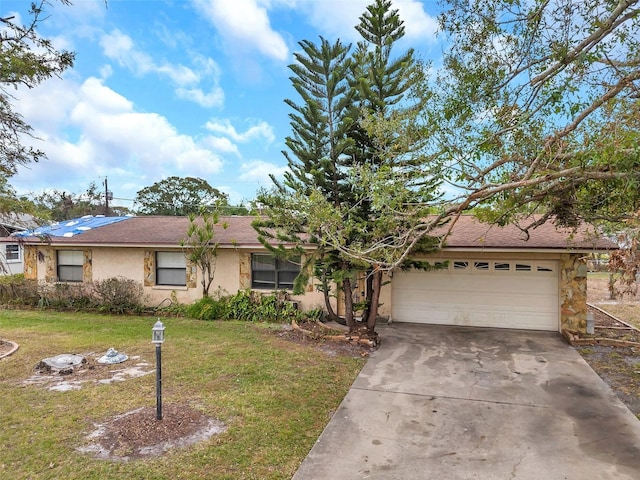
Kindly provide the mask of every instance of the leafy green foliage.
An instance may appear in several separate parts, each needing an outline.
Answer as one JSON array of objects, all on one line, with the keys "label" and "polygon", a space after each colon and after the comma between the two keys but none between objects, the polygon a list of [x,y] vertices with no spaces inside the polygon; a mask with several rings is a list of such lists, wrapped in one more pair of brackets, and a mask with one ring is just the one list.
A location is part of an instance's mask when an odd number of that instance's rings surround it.
[{"label": "leafy green foliage", "polygon": [[207,296],[187,306],[184,313],[190,318],[209,321],[223,319],[225,312],[225,304],[223,300]]},{"label": "leafy green foliage", "polygon": [[[20,86],[31,88],[54,76],[60,76],[65,70],[73,65],[74,53],[56,50],[50,40],[41,37],[37,31],[37,27],[47,16],[44,8],[50,4],[44,0],[32,3],[29,12],[31,20],[26,26],[14,22],[14,17],[0,17],[0,96],[0,173],[7,177],[14,175],[18,166],[38,161],[46,157],[43,151],[23,144],[24,137],[32,136],[32,128],[14,108],[14,100],[10,89],[16,89]],[[59,0],[64,4],[68,4],[69,0]]]},{"label": "leafy green foliage", "polygon": [[[43,192],[37,195],[34,200],[35,204],[40,211],[45,212],[53,221],[62,221],[80,217],[87,215],[104,215],[106,209],[104,199],[104,194],[94,182],[91,182],[89,186],[85,192],[78,194],[71,193],[55,189]],[[109,206],[110,213],[118,215],[125,215],[130,212],[125,207],[117,207]]]},{"label": "leafy green foliage", "polygon": [[612,2],[551,0],[521,1],[451,0],[440,18],[441,27],[450,41],[444,61],[445,66],[438,78],[437,100],[429,114],[441,120],[435,135],[442,155],[455,169],[451,179],[459,195],[451,201],[450,211],[462,211],[485,203],[487,218],[503,223],[512,221],[524,213],[539,213],[531,227],[552,218],[558,223],[573,226],[582,221],[618,221],[632,214],[640,204],[638,181],[640,177],[638,95],[640,80],[639,46],[640,10],[635,2]]},{"label": "leafy green foliage", "polygon": [[[216,211],[210,213],[203,209],[198,217],[194,214],[189,214],[189,224],[186,234],[186,238],[181,242],[181,246],[185,249],[187,258],[191,262],[199,267],[201,274],[202,293],[204,297],[208,297],[210,288],[214,278],[216,266],[218,242],[215,241],[215,228],[219,221],[219,217]],[[219,226],[224,229],[228,228],[228,224],[224,223]]]},{"label": "leafy green foliage", "polygon": [[197,214],[203,211],[213,211],[217,208],[228,204],[228,196],[224,193],[213,187],[206,181],[200,178],[171,176],[137,192],[135,202],[138,206],[137,213],[145,215],[187,216],[191,214]]},{"label": "leafy green foliage", "polygon": [[291,302],[283,300],[281,295],[276,293],[266,294],[260,294],[253,291],[238,291],[235,295],[208,297],[202,298],[187,307],[186,312],[189,317],[204,320],[236,320],[252,322],[285,323],[290,323],[292,319],[300,318],[300,313]]},{"label": "leafy green foliage", "polygon": [[[21,214],[27,214],[39,219],[48,219],[49,215],[47,211],[25,196],[18,196],[13,188],[9,183],[7,177],[0,177],[0,218],[7,219],[15,218]],[[10,221],[7,223],[18,224],[17,226],[23,226],[26,228],[32,225],[20,225],[19,222]]]},{"label": "leafy green foliage", "polygon": [[41,298],[38,282],[34,280],[25,279],[23,274],[10,275],[0,276],[0,303],[6,305],[29,306],[37,306]]}]

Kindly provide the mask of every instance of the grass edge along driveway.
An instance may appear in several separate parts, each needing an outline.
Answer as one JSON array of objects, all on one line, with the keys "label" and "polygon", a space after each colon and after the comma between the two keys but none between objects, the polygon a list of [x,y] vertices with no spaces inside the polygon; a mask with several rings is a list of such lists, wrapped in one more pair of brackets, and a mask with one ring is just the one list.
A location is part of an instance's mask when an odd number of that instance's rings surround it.
[{"label": "grass edge along driveway", "polygon": [[40,311],[0,310],[0,338],[17,342],[21,349],[0,361],[0,478],[59,479],[93,479],[116,478],[156,479],[288,479],[293,475],[345,395],[364,363],[364,359],[329,354],[280,339],[272,332],[280,326],[234,322],[207,322],[177,318],[162,318],[166,328],[166,341],[163,346],[163,404],[185,403],[227,424],[227,431],[195,446],[172,450],[160,457],[126,462],[99,460],[76,451],[96,424],[141,407],[155,406],[155,375],[151,374],[110,384],[88,381],[78,391],[51,391],[41,385],[23,385],[24,381],[33,375],[35,365],[44,358],[64,353],[75,353],[96,357],[112,347],[132,357],[129,361],[155,363],[155,351],[151,341],[151,328],[157,318]]}]

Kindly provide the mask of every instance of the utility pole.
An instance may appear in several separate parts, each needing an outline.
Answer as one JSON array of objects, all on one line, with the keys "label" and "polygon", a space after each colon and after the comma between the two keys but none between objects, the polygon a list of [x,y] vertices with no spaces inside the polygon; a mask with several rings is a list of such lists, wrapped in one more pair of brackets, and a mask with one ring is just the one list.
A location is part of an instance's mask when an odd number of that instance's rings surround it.
[{"label": "utility pole", "polygon": [[106,176],[104,181],[105,193],[105,210],[104,215],[108,217],[109,215],[109,205],[110,195],[112,195],[112,192],[109,192],[108,187],[108,180]]}]

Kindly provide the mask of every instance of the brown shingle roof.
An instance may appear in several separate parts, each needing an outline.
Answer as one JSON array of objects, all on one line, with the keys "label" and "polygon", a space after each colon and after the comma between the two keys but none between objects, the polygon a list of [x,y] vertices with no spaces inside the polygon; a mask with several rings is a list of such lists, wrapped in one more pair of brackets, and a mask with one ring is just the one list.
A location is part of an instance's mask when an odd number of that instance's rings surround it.
[{"label": "brown shingle roof", "polygon": [[[595,229],[584,226],[574,231],[570,229],[558,229],[550,221],[529,232],[529,238],[519,229],[513,225],[501,227],[480,222],[472,215],[463,215],[456,222],[451,233],[447,239],[445,248],[476,249],[586,249],[607,250],[617,248],[613,242],[595,233]],[[69,245],[100,245],[127,246],[142,245],[177,246],[184,238],[189,222],[188,217],[160,216],[141,216],[97,228],[69,238],[51,237],[52,244]],[[245,216],[224,216],[220,218],[220,226],[216,230],[216,239],[222,247],[262,247],[251,224],[255,217]],[[225,230],[221,226],[223,222],[229,226]]]},{"label": "brown shingle roof", "polygon": [[[515,225],[510,224],[503,227],[486,223],[482,223],[472,215],[461,215],[455,223],[450,234],[445,243],[447,248],[471,248],[496,249],[585,249],[608,250],[618,247],[610,240],[597,233],[592,226],[582,225],[576,229],[558,228],[553,222],[549,221],[526,233]],[[443,228],[448,230],[448,225]],[[526,225],[527,221],[521,224]]]},{"label": "brown shingle roof", "polygon": [[[190,221],[187,217],[165,216],[142,216],[129,218],[120,222],[114,223],[90,230],[83,233],[69,238],[61,237],[54,237],[50,239],[53,244],[86,245],[119,245],[123,246],[146,245],[178,246],[184,237]],[[256,233],[251,226],[254,217],[232,216],[219,218],[219,228],[215,228],[216,240],[223,246],[260,246]],[[223,222],[229,225],[226,229],[222,227]]]}]

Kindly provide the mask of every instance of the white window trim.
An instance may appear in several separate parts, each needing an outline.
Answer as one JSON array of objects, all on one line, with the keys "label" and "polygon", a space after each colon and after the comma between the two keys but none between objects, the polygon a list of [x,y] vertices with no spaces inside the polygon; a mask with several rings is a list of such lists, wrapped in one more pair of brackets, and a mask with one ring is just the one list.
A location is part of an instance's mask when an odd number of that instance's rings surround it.
[{"label": "white window trim", "polygon": [[[23,261],[23,252],[22,247],[18,244],[6,244],[5,246],[4,259],[7,264],[20,263]],[[9,259],[7,253],[7,248],[11,246],[17,246],[18,248],[18,258],[16,259]]]}]

